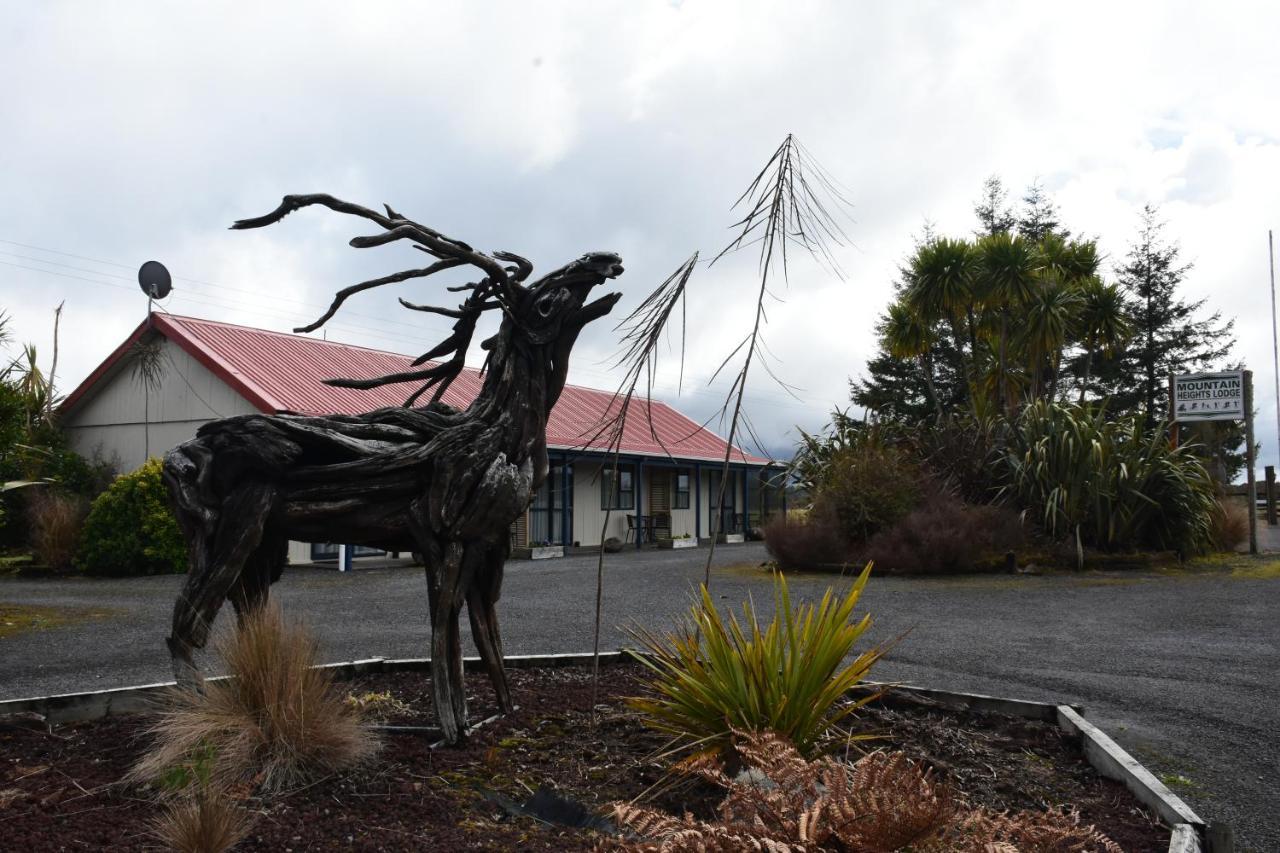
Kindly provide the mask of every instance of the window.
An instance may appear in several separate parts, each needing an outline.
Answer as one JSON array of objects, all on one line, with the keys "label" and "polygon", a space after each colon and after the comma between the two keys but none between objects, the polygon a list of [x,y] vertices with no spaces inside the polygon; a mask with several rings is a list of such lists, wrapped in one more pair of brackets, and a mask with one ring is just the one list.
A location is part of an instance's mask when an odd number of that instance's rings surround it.
[{"label": "window", "polygon": [[673,509],[686,509],[690,508],[690,477],[688,473],[675,473]]},{"label": "window", "polygon": [[[631,467],[620,467],[616,472],[616,485],[614,469],[608,468],[603,469],[601,480],[601,509],[632,510],[635,505],[635,487]],[[613,503],[611,508],[609,499],[612,490]]]},{"label": "window", "polygon": [[[312,561],[335,560],[339,557],[339,545],[334,543],[311,543],[310,548]],[[366,546],[357,545],[352,548],[352,557],[359,557],[385,555],[387,552],[383,550]]]},{"label": "window", "polygon": [[565,544],[566,532],[562,526],[566,520],[565,513],[572,494],[572,485],[566,492],[565,482],[572,483],[572,469],[566,466],[552,465],[549,471],[549,475],[535,495],[529,510],[529,524],[527,538],[528,543],[546,542],[552,544]]}]

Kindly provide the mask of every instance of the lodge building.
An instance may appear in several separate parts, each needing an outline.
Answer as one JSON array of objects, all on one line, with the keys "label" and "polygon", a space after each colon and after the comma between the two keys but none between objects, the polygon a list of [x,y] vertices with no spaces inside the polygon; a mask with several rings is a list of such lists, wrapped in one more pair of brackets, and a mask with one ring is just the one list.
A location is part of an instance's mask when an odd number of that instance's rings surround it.
[{"label": "lodge building", "polygon": [[[331,377],[373,377],[409,369],[410,356],[296,335],[164,313],[153,313],[70,394],[62,406],[62,424],[74,448],[85,455],[97,452],[127,472],[193,436],[202,424],[218,418],[252,413],[355,414],[402,403],[407,393],[401,385],[365,390],[331,387],[320,380]],[[588,547],[600,544],[602,534],[638,547],[661,540],[703,541],[715,530],[734,536],[758,528],[767,515],[782,508],[783,493],[773,485],[780,471],[775,463],[732,448],[730,480],[723,506],[716,505],[727,442],[664,402],[634,400],[622,440],[615,488],[609,489],[612,456],[596,433],[618,404],[612,392],[567,385],[549,417],[546,431],[551,474],[512,531],[513,546],[552,545]],[[443,402],[464,409],[481,389],[480,371],[467,367],[448,388]],[[291,563],[337,559],[337,543],[289,543]],[[132,365],[141,344],[158,353],[159,375],[150,383],[140,381]],[[611,490],[613,504],[607,532],[603,527]],[[381,553],[357,548],[357,556]]]}]

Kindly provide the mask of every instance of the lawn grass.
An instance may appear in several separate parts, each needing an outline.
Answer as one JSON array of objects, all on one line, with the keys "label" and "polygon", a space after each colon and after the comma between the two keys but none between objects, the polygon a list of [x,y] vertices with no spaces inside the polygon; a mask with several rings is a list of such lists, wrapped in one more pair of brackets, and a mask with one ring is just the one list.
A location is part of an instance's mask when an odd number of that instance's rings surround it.
[{"label": "lawn grass", "polygon": [[0,602],[0,639],[16,636],[21,633],[47,630],[67,625],[108,618],[116,611],[100,608],[33,606]]}]

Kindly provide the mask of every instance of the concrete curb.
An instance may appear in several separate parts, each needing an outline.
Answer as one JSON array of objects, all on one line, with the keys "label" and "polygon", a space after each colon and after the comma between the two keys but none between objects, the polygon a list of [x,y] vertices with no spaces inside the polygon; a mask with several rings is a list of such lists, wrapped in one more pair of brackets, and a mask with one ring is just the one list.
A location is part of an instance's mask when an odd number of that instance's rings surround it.
[{"label": "concrete curb", "polygon": [[[853,689],[860,694],[867,694],[885,690],[883,701],[890,704],[929,704],[938,705],[952,711],[968,711],[982,713],[993,713],[1058,724],[1058,704],[997,697],[983,694],[932,689],[908,684],[867,681]],[[1079,713],[1083,713],[1083,708],[1079,706],[1070,706]]]},{"label": "concrete curb", "polygon": [[[1096,726],[1086,720],[1080,707],[889,683],[869,682],[854,689],[858,696],[884,691],[884,701],[896,704],[932,704],[955,710],[1002,714],[1053,723],[1063,731],[1081,737],[1086,758],[1100,775],[1123,783],[1142,804],[1154,811],[1172,832],[1169,853],[1229,853],[1230,844],[1208,847],[1205,822],[1151,773]],[[12,715],[36,715],[51,723],[79,722],[152,710],[165,691],[174,688],[174,681],[122,688],[0,701],[0,718]],[[422,671],[430,669],[430,658],[387,659],[372,658],[321,665],[341,681],[371,673]],[[590,652],[541,655],[513,655],[503,658],[510,669],[588,665],[594,658]],[[612,665],[631,658],[626,651],[612,651],[599,653],[600,665]],[[463,663],[468,670],[480,669],[481,659],[468,656]]]},{"label": "concrete curb", "polygon": [[1071,707],[1058,706],[1058,725],[1063,730],[1082,737],[1085,754],[1091,765],[1103,776],[1121,782],[1146,806],[1154,811],[1167,826],[1190,825],[1202,838],[1206,829],[1205,823],[1189,806],[1173,793],[1158,779],[1096,726],[1086,720]]}]

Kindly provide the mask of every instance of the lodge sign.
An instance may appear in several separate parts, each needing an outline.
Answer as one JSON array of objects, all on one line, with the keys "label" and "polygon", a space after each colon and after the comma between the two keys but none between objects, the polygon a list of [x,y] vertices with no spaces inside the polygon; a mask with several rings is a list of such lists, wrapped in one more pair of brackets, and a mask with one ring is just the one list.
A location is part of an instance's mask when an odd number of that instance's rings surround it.
[{"label": "lodge sign", "polygon": [[1241,370],[1227,372],[1178,375],[1173,378],[1173,412],[1175,421],[1185,421],[1239,420],[1245,418],[1244,403],[1244,376]]}]

